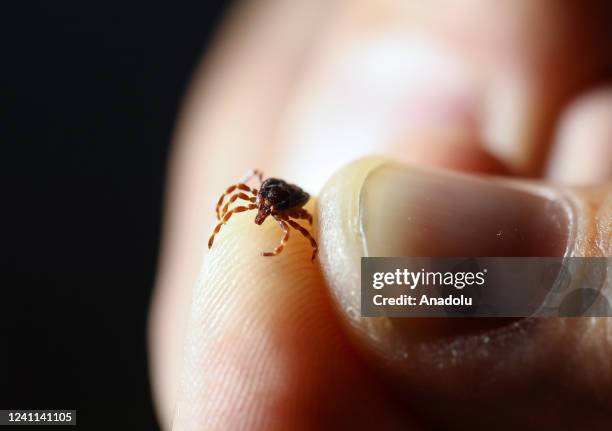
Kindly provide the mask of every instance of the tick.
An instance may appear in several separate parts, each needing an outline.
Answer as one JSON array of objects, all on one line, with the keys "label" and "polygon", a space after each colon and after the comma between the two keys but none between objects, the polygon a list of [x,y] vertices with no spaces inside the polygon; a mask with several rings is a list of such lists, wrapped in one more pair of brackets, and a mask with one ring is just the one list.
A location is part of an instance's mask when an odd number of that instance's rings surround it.
[{"label": "tick", "polygon": [[[254,220],[255,224],[260,225],[270,216],[277,222],[283,233],[280,243],[273,251],[261,253],[264,256],[275,256],[281,253],[289,238],[289,226],[299,231],[305,238],[309,240],[313,250],[311,260],[315,259],[318,249],[317,243],[308,230],[292,219],[305,219],[312,227],[312,215],[302,207],[310,200],[309,194],[299,187],[277,178],[268,178],[264,180],[262,172],[255,170],[241,182],[228,187],[219,200],[216,207],[216,215],[219,222],[215,228],[208,242],[208,249],[212,247],[215,237],[223,225],[227,223],[233,214],[258,209]],[[259,189],[249,187],[246,183],[253,177],[257,177],[261,185]],[[239,199],[250,202],[247,206],[237,206],[231,209],[230,205]],[[227,203],[222,207],[225,197],[231,195]]]}]

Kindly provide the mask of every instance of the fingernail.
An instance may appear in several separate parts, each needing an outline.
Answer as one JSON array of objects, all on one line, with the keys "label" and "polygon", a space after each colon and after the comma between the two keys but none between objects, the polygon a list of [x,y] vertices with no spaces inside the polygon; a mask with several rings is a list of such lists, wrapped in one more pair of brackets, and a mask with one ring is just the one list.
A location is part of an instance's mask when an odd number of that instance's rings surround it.
[{"label": "fingernail", "polygon": [[323,189],[319,199],[320,241],[320,261],[331,291],[350,324],[360,328],[368,341],[380,345],[383,350],[400,354],[416,340],[483,332],[512,323],[517,319],[491,318],[459,319],[451,318],[362,318],[360,311],[361,286],[360,273],[361,257],[428,256],[482,257],[491,256],[561,256],[574,252],[576,231],[574,204],[566,203],[569,198],[546,186],[493,177],[472,175],[397,163],[376,156],[355,161],[335,174]]},{"label": "fingernail", "polygon": [[386,163],[371,172],[363,184],[360,197],[360,222],[365,256],[559,256],[565,253],[568,241],[568,210],[562,202],[551,198],[544,193],[532,192],[498,178],[475,176],[421,168],[390,163]]},{"label": "fingernail", "polygon": [[[498,179],[440,171],[387,163],[372,171],[364,182],[360,195],[359,216],[363,238],[364,256],[557,256],[565,254],[568,241],[568,212],[564,205],[542,194],[532,193]],[[392,319],[397,336],[413,340],[482,332],[510,324],[518,319],[485,318],[475,319]]]}]

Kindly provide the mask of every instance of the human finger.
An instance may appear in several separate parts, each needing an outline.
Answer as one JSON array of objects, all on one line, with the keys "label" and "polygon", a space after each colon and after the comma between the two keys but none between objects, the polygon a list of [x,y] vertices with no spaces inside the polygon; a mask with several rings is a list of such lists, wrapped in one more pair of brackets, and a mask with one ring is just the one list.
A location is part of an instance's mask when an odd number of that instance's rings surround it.
[{"label": "human finger", "polygon": [[[612,189],[610,185],[586,189],[554,188],[546,184],[460,174],[441,170],[401,164],[380,158],[364,158],[342,169],[326,184],[319,198],[320,247],[323,271],[342,316],[356,343],[375,369],[403,395],[399,398],[418,409],[434,428],[516,429],[522,427],[562,427],[579,429],[587,422],[592,429],[604,429],[611,423],[612,373],[608,359],[612,351],[610,318],[486,319],[363,318],[360,314],[360,257],[365,256],[610,256],[612,252]],[[602,288],[603,297],[610,298],[610,283]]]},{"label": "human finger", "polygon": [[[385,429],[410,429],[411,421],[407,411],[387,409],[388,396],[371,376],[347,341],[331,301],[317,261],[311,262],[312,245],[293,228],[282,253],[272,257],[264,257],[261,253],[274,249],[283,235],[277,224],[270,220],[259,226],[253,223],[255,211],[237,214],[220,230],[205,261],[191,302],[180,388],[172,429],[177,431],[242,429],[255,430],[361,429],[364,424],[377,424]],[[306,209],[315,208],[313,201]]]},{"label": "human finger", "polygon": [[546,173],[548,178],[561,184],[572,185],[592,185],[606,182],[612,180],[612,88],[607,87],[594,90],[578,98],[566,109],[559,122],[555,140],[548,163]]}]

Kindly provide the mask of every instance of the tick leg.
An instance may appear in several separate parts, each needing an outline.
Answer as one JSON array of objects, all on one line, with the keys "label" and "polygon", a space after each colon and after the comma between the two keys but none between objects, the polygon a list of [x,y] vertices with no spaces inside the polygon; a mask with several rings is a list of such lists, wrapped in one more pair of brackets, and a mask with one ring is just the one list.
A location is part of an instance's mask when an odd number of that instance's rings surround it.
[{"label": "tick leg", "polygon": [[242,182],[242,183],[246,183],[247,182],[254,177],[258,178],[260,185],[263,181],[263,174],[260,170],[256,169],[253,169],[253,170],[247,173],[244,178]]},{"label": "tick leg", "polygon": [[302,208],[299,208],[292,210],[289,214],[290,217],[298,219],[303,219],[307,220],[310,225],[312,226],[312,215],[306,210]]},{"label": "tick leg", "polygon": [[215,237],[220,230],[223,225],[227,223],[227,222],[231,217],[234,213],[238,213],[258,208],[255,204],[251,204],[247,206],[239,206],[234,208],[225,214],[222,219],[220,223],[218,223],[213,232],[208,242],[208,246],[209,250],[212,247]]},{"label": "tick leg", "polygon": [[310,242],[313,249],[311,260],[315,261],[314,260],[316,256],[318,251],[318,247],[316,242],[315,240],[309,232],[303,227],[296,222],[292,220],[286,219],[287,224],[288,223],[294,228],[302,233],[303,236],[307,238]]},{"label": "tick leg", "polygon": [[289,238],[289,230],[287,224],[283,220],[276,218],[275,217],[276,220],[279,224],[284,233],[284,235],[281,240],[279,245],[271,252],[263,252],[262,255],[265,256],[274,256],[280,253],[283,249],[285,245]]},{"label": "tick leg", "polygon": [[257,194],[256,190],[252,189],[244,183],[237,183],[227,188],[227,189],[220,197],[216,207],[216,211],[217,219],[221,221],[220,209],[225,197],[230,194],[236,190],[241,190],[250,192],[255,195]]},{"label": "tick leg", "polygon": [[246,194],[241,192],[238,193],[233,195],[223,208],[221,212],[221,219],[226,214],[230,205],[238,199],[242,199],[251,203],[255,203],[256,199],[256,197],[250,197]]}]

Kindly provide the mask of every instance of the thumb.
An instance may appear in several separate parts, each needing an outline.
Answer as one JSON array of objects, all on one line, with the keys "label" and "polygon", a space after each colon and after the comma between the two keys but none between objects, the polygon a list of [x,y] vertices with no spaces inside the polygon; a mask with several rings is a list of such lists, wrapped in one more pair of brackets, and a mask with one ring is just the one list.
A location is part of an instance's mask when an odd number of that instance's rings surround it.
[{"label": "thumb", "polygon": [[[612,189],[611,185],[590,189],[556,189],[540,183],[481,177],[403,165],[379,158],[366,158],[355,162],[338,172],[324,187],[319,197],[320,253],[324,274],[353,339],[379,372],[402,389],[408,403],[434,421],[435,428],[460,428],[473,426],[475,416],[485,429],[498,428],[501,422],[509,429],[524,427],[526,420],[538,421],[529,425],[547,427],[578,427],[587,411],[594,424],[609,424],[612,393],[612,371],[608,359],[612,353],[611,319],[602,318],[556,319],[432,319],[360,318],[360,256],[610,256],[612,252]],[[561,405],[575,405],[573,409],[555,410]],[[604,294],[609,295],[612,286],[606,285]],[[541,413],[555,411],[554,417]],[[573,403],[578,395],[583,402]]]}]

